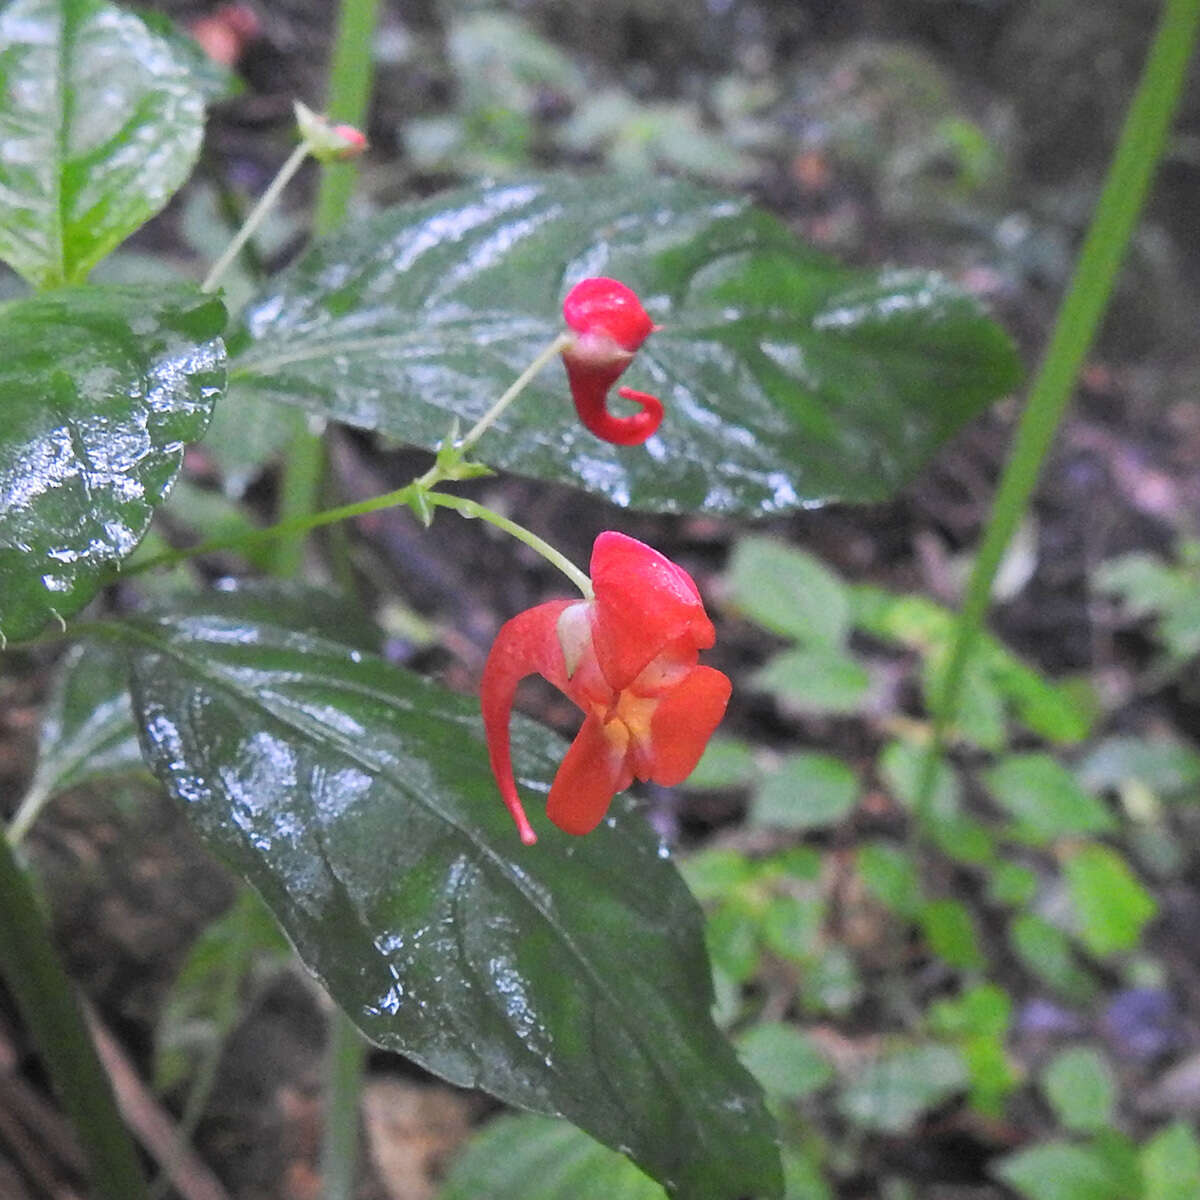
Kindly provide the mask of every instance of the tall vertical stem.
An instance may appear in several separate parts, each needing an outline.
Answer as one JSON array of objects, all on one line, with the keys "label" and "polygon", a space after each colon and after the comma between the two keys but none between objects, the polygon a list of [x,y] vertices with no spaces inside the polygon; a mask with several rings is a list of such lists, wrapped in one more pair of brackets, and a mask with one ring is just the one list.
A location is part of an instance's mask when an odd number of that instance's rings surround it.
[{"label": "tall vertical stem", "polygon": [[1052,336],[1031,389],[998,490],[983,541],[971,572],[946,666],[933,700],[934,734],[923,768],[916,806],[918,819],[927,816],[936,774],[937,759],[958,709],[967,663],[977,640],[989,602],[994,579],[1005,550],[1023,516],[1071,394],[1077,375],[1104,313],[1166,139],[1181,94],[1200,19],[1200,0],[1167,0],[1067,292],[1059,310]]},{"label": "tall vertical stem", "polygon": [[[326,116],[362,129],[365,125],[369,98],[374,75],[373,44],[380,0],[342,0],[339,9],[326,98]],[[306,515],[318,507],[326,466],[324,439],[310,432],[304,413],[295,413],[294,431],[285,460],[279,509],[280,520]],[[357,175],[357,162],[323,164],[314,216],[314,231],[319,237],[337,227],[344,219]],[[303,538],[283,540],[276,546],[274,563],[277,573],[294,576],[300,569],[303,555]]]}]

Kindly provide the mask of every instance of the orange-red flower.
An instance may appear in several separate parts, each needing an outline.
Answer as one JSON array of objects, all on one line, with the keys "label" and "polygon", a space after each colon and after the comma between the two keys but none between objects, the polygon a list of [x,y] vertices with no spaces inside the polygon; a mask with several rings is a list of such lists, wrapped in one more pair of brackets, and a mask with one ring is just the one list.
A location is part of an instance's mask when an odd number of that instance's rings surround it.
[{"label": "orange-red flower", "polygon": [[586,834],[600,822],[614,795],[637,778],[669,786],[680,783],[691,773],[724,712],[732,689],[726,675],[697,663],[698,651],[712,646],[716,635],[690,575],[649,546],[617,532],[603,532],[596,540],[590,564],[595,600],[553,600],[514,616],[501,628],[487,660],[481,683],[481,702],[492,772],[525,845],[536,841],[517,792],[511,759],[509,721],[517,684],[528,675],[539,674],[571,699],[586,716],[556,775],[548,798],[547,817],[567,833]]},{"label": "orange-red flower", "polygon": [[647,440],[658,428],[663,418],[663,406],[656,396],[626,387],[619,388],[618,395],[640,405],[643,411],[627,417],[616,417],[607,410],[607,393],[649,335],[657,329],[635,293],[623,283],[604,277],[587,278],[571,289],[564,301],[563,312],[568,327],[578,335],[562,354],[577,413],[585,427],[603,440],[622,445],[637,445]]}]

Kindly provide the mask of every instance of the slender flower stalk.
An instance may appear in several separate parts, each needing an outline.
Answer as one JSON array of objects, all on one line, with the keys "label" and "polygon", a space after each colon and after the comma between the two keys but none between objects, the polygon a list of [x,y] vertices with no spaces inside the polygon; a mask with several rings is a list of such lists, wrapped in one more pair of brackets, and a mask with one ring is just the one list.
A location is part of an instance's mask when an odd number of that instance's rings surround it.
[{"label": "slender flower stalk", "polygon": [[223,276],[245,244],[258,228],[279,199],[288,184],[299,170],[309,153],[308,142],[301,142],[292,152],[252,210],[225,250],[215,263],[201,285],[201,291],[208,293],[214,292]]}]

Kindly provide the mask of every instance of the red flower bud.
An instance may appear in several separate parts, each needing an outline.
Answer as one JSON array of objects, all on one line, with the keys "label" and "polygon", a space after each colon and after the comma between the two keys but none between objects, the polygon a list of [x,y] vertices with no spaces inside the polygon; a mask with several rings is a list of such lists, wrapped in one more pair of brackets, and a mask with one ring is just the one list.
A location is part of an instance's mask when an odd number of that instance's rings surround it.
[{"label": "red flower bud", "polygon": [[607,394],[647,337],[657,329],[634,292],[621,282],[600,276],[583,280],[568,292],[562,309],[568,327],[578,335],[562,355],[577,413],[585,427],[603,440],[622,445],[640,445],[657,430],[663,418],[663,406],[655,396],[624,387],[617,394],[642,406],[642,412],[626,417],[616,417],[607,410]]},{"label": "red flower bud", "polygon": [[529,674],[541,675],[585,712],[584,723],[558,770],[549,795],[547,817],[567,833],[586,834],[600,822],[615,793],[628,787],[634,778],[671,786],[682,782],[694,768],[726,708],[732,687],[726,675],[697,663],[698,651],[712,646],[715,634],[693,581],[684,570],[647,545],[614,531],[597,537],[591,559],[594,601],[552,600],[519,614],[503,625],[490,651],[481,682],[481,702],[492,772],[525,845],[537,840],[525,814],[514,781],[508,725],[517,684]]}]

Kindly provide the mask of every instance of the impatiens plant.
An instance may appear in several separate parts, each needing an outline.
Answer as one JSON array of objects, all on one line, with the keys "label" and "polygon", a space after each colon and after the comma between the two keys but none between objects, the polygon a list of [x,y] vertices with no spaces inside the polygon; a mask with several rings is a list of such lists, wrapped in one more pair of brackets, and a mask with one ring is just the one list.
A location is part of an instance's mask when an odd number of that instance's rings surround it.
[{"label": "impatiens plant", "polygon": [[[927,271],[846,269],[801,245],[782,223],[744,200],[677,181],[531,174],[384,209],[324,236],[231,316],[219,290],[243,244],[305,159],[339,160],[365,149],[358,131],[298,106],[301,143],[203,283],[112,285],[89,282],[89,272],[176,193],[196,160],[212,78],[176,34],[102,0],[9,0],[0,13],[0,255],[32,289],[0,306],[0,644],[14,651],[82,639],[65,662],[41,768],[0,852],[0,965],[88,1147],[97,1195],[126,1200],[144,1194],[139,1165],[121,1131],[14,847],[57,790],[142,760],[212,851],[262,896],[308,967],[362,1034],[453,1082],[577,1124],[686,1200],[782,1196],[776,1132],[759,1088],[716,1026],[700,910],[627,789],[635,779],[673,786],[690,774],[729,700],[730,680],[697,659],[716,637],[691,575],[652,548],[613,529],[596,538],[589,577],[535,532],[448,486],[503,469],[644,511],[751,517],[892,495],[950,435],[1018,381],[1009,339],[956,287]],[[379,632],[323,592],[275,580],[183,591],[133,610],[124,602],[143,574],[221,549],[250,553],[326,524],[405,504],[427,526],[443,507],[491,523],[564,572],[583,596],[540,603],[501,626],[481,679],[482,704],[381,658]],[[294,427],[297,410],[432,452],[432,465],[404,488],[183,548],[138,549],[210,419]],[[572,745],[511,711],[519,680],[541,674],[585,714]],[[547,792],[548,827],[536,837],[518,796],[514,764],[526,792]],[[618,389],[640,412],[612,412],[610,392],[636,356],[637,374],[653,392]]]}]

